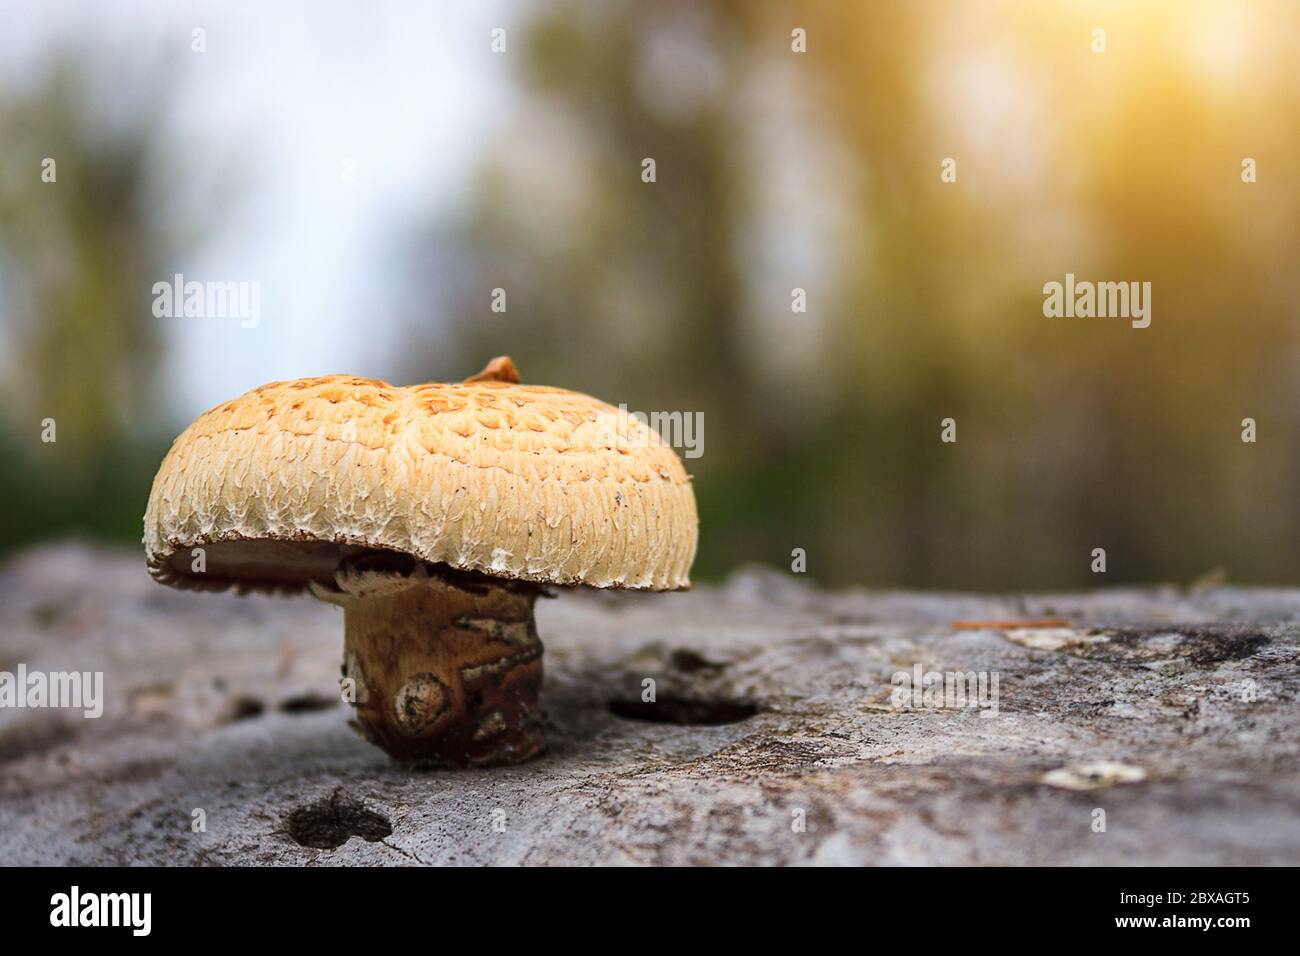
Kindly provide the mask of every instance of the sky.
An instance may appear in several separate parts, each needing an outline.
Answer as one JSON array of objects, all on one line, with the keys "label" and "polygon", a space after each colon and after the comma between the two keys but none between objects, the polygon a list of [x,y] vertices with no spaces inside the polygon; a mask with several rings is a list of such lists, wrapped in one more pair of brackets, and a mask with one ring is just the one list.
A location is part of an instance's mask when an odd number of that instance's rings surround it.
[{"label": "sky", "polygon": [[[173,115],[166,117],[172,182],[200,185],[228,169],[238,187],[220,211],[220,230],[210,230],[198,249],[175,262],[187,279],[261,283],[261,320],[248,329],[236,318],[161,318],[166,325],[168,419],[183,423],[202,410],[267,381],[338,371],[384,377],[383,356],[393,354],[399,288],[392,274],[403,236],[423,215],[451,218],[467,196],[479,151],[488,138],[507,134],[512,104],[510,42],[525,9],[519,2],[454,0],[423,4],[332,2],[64,2],[23,3],[0,0],[0,83],[22,85],[38,74],[49,50],[66,44],[88,51],[87,61],[113,63],[154,54],[169,55],[177,66],[155,80],[176,85]],[[185,217],[190,198],[165,194],[158,199]],[[492,29],[506,29],[507,56],[491,51]],[[192,51],[195,28],[205,30],[205,53]]]}]

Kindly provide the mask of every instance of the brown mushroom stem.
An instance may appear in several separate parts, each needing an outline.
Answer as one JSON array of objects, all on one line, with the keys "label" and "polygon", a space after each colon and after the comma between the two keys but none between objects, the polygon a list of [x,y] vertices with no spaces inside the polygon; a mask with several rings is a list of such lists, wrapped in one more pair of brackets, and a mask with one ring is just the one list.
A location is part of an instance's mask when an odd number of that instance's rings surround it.
[{"label": "brown mushroom stem", "polygon": [[338,574],[338,592],[316,593],[345,610],[344,695],[351,698],[362,735],[398,760],[427,760],[460,767],[518,763],[534,756],[543,749],[540,702],[543,647],[536,633],[533,610],[537,592],[477,582],[463,585],[438,577],[364,571]]}]

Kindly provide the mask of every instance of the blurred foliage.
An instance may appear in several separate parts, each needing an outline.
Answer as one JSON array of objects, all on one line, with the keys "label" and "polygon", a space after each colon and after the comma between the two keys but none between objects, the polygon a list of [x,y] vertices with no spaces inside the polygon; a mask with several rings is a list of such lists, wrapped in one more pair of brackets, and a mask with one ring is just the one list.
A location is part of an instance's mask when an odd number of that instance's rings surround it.
[{"label": "blurred foliage", "polygon": [[[161,348],[158,321],[152,317],[150,288],[181,237],[167,230],[158,208],[166,195],[154,160],[167,93],[156,81],[159,63],[116,72],[111,88],[84,66],[85,58],[71,48],[54,54],[32,87],[0,92],[0,134],[5,160],[0,182],[0,310],[3,314],[4,416],[0,418],[0,495],[7,502],[0,537],[5,549],[60,534],[75,533],[126,541],[139,539],[144,502],[156,465],[170,442],[154,431]],[[54,419],[56,442],[42,442],[43,421]],[[52,182],[42,177],[45,159],[54,159]]]},{"label": "blurred foliage", "polygon": [[[411,331],[387,378],[396,381],[459,379],[496,354],[511,353],[528,381],[578,388],[634,410],[703,412],[704,457],[690,461],[703,522],[696,576],[706,580],[748,561],[788,565],[792,548],[807,548],[809,575],[825,583],[1008,589],[1095,585],[1090,550],[1108,549],[1108,582],[1190,579],[1218,565],[1235,581],[1297,583],[1300,530],[1296,299],[1300,250],[1300,63],[1292,55],[1300,8],[1290,3],[876,3],[665,0],[660,3],[535,3],[492,68],[512,69],[519,99],[483,155],[461,216],[394,223],[395,271],[407,284]],[[134,541],[151,475],[165,446],[150,430],[160,348],[146,293],[184,238],[166,232],[156,193],[166,83],[120,91],[94,82],[69,55],[29,89],[0,93],[0,293],[5,379],[3,549],[72,528]],[[1152,282],[1153,326],[1137,331],[1121,320],[1044,318],[1041,286],[1069,272],[1084,280]],[[58,186],[39,183],[40,157],[61,156]],[[40,419],[58,419],[59,444],[39,444]],[[1258,158],[1259,182],[1241,183],[1242,157]],[[1244,417],[1259,420],[1259,443],[1239,441]],[[958,443],[939,442],[943,418],[957,419]],[[944,157],[958,159],[957,183],[939,181]],[[807,30],[807,54],[790,51],[793,28]],[[792,289],[806,289],[807,313],[791,311]],[[1107,29],[1106,53],[1089,48],[1096,26]],[[655,159],[657,182],[641,182],[643,158]],[[507,312],[491,311],[494,288],[507,290]]]}]

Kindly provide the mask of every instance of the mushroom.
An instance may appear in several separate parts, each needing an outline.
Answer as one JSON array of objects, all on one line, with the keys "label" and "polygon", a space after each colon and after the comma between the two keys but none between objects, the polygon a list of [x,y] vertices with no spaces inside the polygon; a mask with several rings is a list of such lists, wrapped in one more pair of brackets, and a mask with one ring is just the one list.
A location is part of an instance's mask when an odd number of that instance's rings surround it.
[{"label": "mushroom", "polygon": [[159,582],[176,588],[310,594],[344,608],[343,687],[361,734],[395,758],[469,767],[520,762],[542,751],[542,647],[534,622],[534,602],[550,585],[671,591],[688,588],[699,525],[690,480],[675,452],[640,419],[579,392],[521,384],[511,359],[501,356],[463,383],[398,386],[346,374],[270,383],[205,412],[177,438],[155,477],[143,522],[148,572]]}]

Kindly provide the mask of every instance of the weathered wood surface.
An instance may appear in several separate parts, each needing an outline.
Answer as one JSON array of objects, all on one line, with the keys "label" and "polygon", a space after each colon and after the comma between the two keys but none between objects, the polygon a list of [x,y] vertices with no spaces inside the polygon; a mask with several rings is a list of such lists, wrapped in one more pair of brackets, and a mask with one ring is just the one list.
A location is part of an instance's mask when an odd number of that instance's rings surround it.
[{"label": "weathered wood surface", "polygon": [[[0,570],[0,669],[104,671],[106,710],[98,721],[57,710],[0,710],[0,863],[209,864],[1085,864],[1300,863],[1300,591],[1217,588],[1193,594],[1174,588],[1023,597],[815,591],[792,575],[746,570],[721,587],[662,597],[568,591],[538,607],[546,649],[549,752],[527,766],[466,772],[414,770],[397,766],[353,733],[335,692],[343,627],[339,610],[315,601],[179,593],[152,583],[137,557],[62,545],[29,553]],[[997,673],[999,712],[893,708],[891,676],[919,664],[926,670]],[[1030,634],[953,630],[953,618],[1067,617],[1074,631]],[[681,720],[734,719],[711,725],[632,719],[610,711]],[[642,680],[656,680],[657,704],[640,705]],[[192,832],[195,809],[206,814],[206,832]],[[1094,832],[1097,809],[1105,810],[1105,832]]]}]

